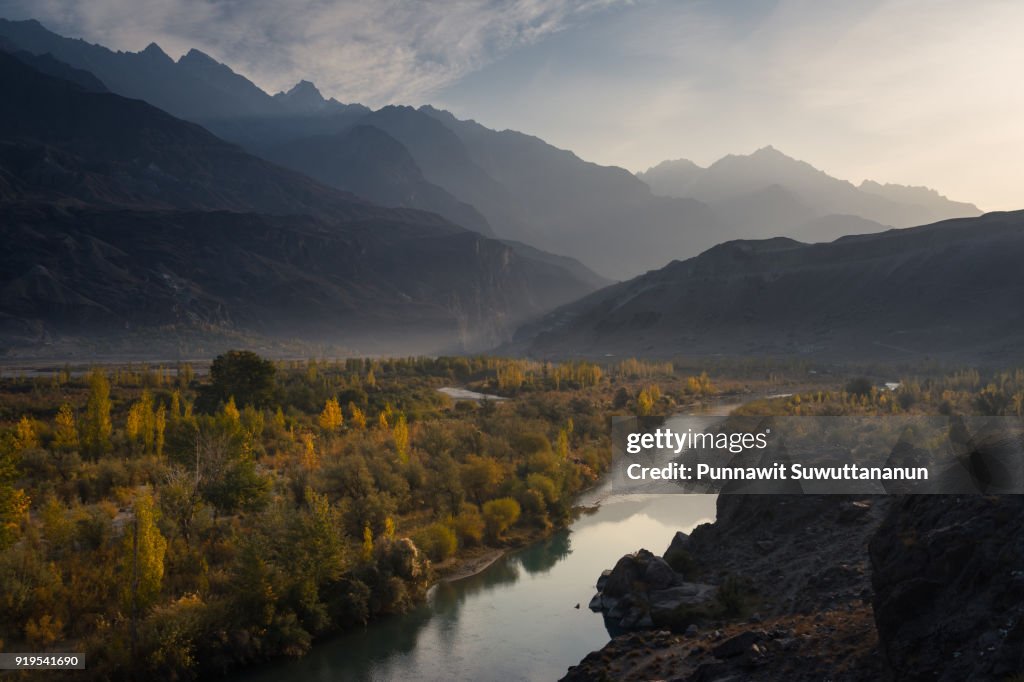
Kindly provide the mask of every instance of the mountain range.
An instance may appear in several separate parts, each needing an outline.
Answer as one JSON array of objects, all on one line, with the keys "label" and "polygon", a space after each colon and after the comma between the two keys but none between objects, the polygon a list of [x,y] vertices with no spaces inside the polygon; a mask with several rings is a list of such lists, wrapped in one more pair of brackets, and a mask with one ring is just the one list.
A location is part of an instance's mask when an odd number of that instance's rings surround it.
[{"label": "mountain range", "polygon": [[589,163],[536,137],[509,130],[497,131],[431,107],[390,106],[377,110],[324,98],[313,83],[302,81],[289,91],[272,95],[202,52],[193,49],[175,61],[154,44],[139,53],[120,52],[54,34],[35,21],[0,21],[0,40],[34,56],[49,54],[76,69],[91,73],[113,92],[146,101],[177,117],[193,121],[250,152],[384,206],[425,209],[474,231],[575,258],[604,277],[623,279],[663,266],[669,259],[691,257],[725,240],[785,235],[810,241],[828,241],[840,235],[925,223],[944,218],[980,214],[974,206],[948,201],[930,190],[865,182],[858,188],[768,148],[747,156],[728,156],[704,170],[689,162],[668,162],[641,174]]},{"label": "mountain range", "polygon": [[787,236],[815,241],[829,241],[843,235],[879,231],[892,227],[906,227],[926,224],[947,218],[979,216],[981,212],[974,204],[952,201],[927,188],[878,183],[867,179],[859,185],[835,178],[805,162],[795,160],[769,145],[749,155],[729,155],[704,168],[688,160],[667,161],[638,174],[657,194],[696,199],[708,205],[722,222],[737,229],[744,225],[762,225],[772,230],[774,236]]},{"label": "mountain range", "polygon": [[169,354],[180,348],[175,340],[198,334],[251,334],[268,339],[301,339],[378,352],[458,351],[492,346],[526,318],[595,289],[595,280],[577,262],[491,239],[424,211],[381,207],[249,154],[192,123],[182,121],[142,101],[103,92],[37,70],[12,55],[0,51],[0,86],[7,95],[0,102],[0,230],[8,247],[0,257],[0,335],[8,351],[41,352],[45,344],[66,338],[106,338],[122,347],[143,331],[160,331],[150,352]]},{"label": "mountain range", "polygon": [[520,330],[516,350],[535,357],[629,355],[660,356],[799,356],[831,360],[852,359],[918,360],[925,358],[982,361],[1021,357],[1024,346],[1024,314],[1019,306],[1024,280],[1019,264],[1024,256],[1024,210],[944,221],[932,225],[843,238],[827,244],[805,244],[787,238],[723,243],[698,256],[601,290],[557,310]]},{"label": "mountain range", "polygon": [[149,352],[180,356],[195,339],[299,340],[385,353],[472,351],[506,343],[505,349],[539,356],[600,355],[800,354],[817,357],[1004,356],[1020,346],[1021,317],[1014,306],[1022,287],[1013,265],[1024,252],[1024,213],[980,214],[975,205],[953,202],[927,188],[840,180],[767,146],[749,155],[730,155],[705,168],[685,160],[665,162],[641,174],[594,164],[527,134],[492,129],[432,107],[387,106],[377,110],[325,98],[308,80],[273,96],[198,50],[173,60],[154,44],[139,53],[118,52],[51,33],[37,22],[0,22],[0,176],[0,228],[10,248],[0,257],[0,342],[14,354],[89,338],[125,348],[145,337]]}]

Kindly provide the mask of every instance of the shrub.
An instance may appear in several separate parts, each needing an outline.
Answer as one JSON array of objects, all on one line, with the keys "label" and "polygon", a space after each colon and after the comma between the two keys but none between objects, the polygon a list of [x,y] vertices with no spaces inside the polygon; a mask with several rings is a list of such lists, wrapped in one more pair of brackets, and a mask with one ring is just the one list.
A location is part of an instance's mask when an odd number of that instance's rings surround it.
[{"label": "shrub", "polygon": [[431,561],[438,562],[444,561],[453,555],[457,548],[457,542],[456,533],[443,523],[436,522],[414,534],[413,539],[416,545]]},{"label": "shrub", "polygon": [[499,540],[503,535],[519,518],[521,511],[519,503],[511,498],[500,498],[486,502],[483,506],[483,516],[488,537],[492,540]]}]

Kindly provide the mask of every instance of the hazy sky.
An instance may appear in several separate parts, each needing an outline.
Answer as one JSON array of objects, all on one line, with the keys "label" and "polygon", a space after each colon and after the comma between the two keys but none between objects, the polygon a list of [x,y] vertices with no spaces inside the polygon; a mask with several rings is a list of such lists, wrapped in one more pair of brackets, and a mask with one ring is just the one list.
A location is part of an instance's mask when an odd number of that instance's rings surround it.
[{"label": "hazy sky", "polygon": [[842,178],[929,185],[954,199],[973,201],[986,210],[1024,208],[1024,3],[1014,0],[865,0],[826,2],[819,0],[644,1],[582,0],[324,2],[317,0],[0,0],[0,17],[36,17],[53,30],[121,49],[137,50],[154,40],[174,57],[196,46],[273,92],[308,77],[327,95],[371,105],[432,103],[495,128],[512,128],[537,135],[592,161],[642,170],[666,158],[689,158],[704,165],[727,153],[747,153],[768,144]]}]

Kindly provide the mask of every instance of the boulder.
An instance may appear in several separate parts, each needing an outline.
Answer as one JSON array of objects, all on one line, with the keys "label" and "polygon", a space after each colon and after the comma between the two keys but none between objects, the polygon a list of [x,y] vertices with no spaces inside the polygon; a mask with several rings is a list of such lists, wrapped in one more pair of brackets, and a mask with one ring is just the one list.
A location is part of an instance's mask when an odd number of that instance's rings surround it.
[{"label": "boulder", "polygon": [[653,554],[642,548],[635,554],[623,556],[616,564],[608,576],[602,592],[608,596],[617,597],[624,595],[634,590],[635,583],[641,580],[646,570],[646,565]]},{"label": "boulder", "polygon": [[655,590],[647,593],[648,608],[655,623],[680,627],[691,624],[680,622],[689,616],[694,617],[701,613],[703,607],[711,604],[716,598],[717,590],[716,586],[700,583],[683,583],[676,586],[661,590]]},{"label": "boulder", "polygon": [[674,571],[664,559],[655,556],[651,558],[647,564],[642,580],[647,585],[649,590],[661,590],[670,587],[680,581],[681,576]]},{"label": "boulder", "polygon": [[622,557],[610,571],[603,571],[597,582],[599,591],[590,602],[590,609],[597,611],[602,611],[609,622],[622,629],[644,629],[653,627],[657,622],[676,624],[672,616],[679,608],[699,605],[714,598],[715,588],[711,586],[685,583],[682,575],[674,570],[666,560],[642,548],[636,553]]},{"label": "boulder", "polygon": [[691,548],[692,543],[689,535],[681,531],[677,531],[663,557],[668,564],[676,571],[685,574],[689,572],[692,561]]},{"label": "boulder", "polygon": [[601,574],[598,579],[596,585],[596,589],[600,592],[604,590],[608,580],[612,572],[610,569],[605,569]]}]

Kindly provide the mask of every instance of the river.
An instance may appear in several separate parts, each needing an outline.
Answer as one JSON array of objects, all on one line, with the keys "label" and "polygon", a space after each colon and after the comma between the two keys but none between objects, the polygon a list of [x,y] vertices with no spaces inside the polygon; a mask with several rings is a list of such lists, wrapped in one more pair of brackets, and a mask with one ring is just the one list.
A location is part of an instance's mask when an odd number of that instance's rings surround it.
[{"label": "river", "polygon": [[[504,556],[478,574],[457,581],[440,583],[430,590],[426,603],[410,613],[376,622],[365,628],[317,643],[305,658],[270,663],[236,676],[238,681],[264,682],[284,680],[346,681],[360,680],[556,680],[589,652],[601,647],[610,639],[600,615],[587,610],[597,577],[623,555],[643,547],[662,554],[676,530],[689,531],[698,524],[714,520],[715,495],[625,494],[606,482],[580,497],[580,504],[590,509],[564,530]],[[735,406],[721,404],[701,414],[724,415]]]}]

